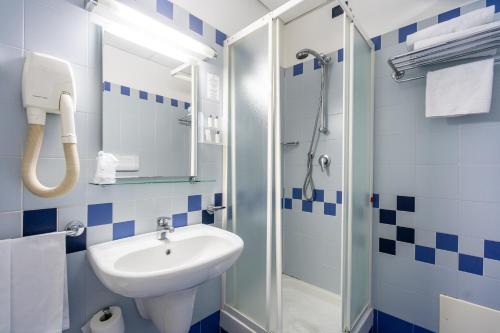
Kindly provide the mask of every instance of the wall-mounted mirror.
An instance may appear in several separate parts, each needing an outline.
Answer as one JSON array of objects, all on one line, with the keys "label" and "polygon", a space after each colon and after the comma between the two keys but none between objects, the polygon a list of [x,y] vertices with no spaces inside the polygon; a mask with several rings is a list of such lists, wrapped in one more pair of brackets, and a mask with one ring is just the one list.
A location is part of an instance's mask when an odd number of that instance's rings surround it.
[{"label": "wall-mounted mirror", "polygon": [[111,34],[103,30],[102,60],[103,86],[103,151],[114,154],[119,160],[118,177],[197,177],[197,105],[198,69],[196,65],[190,65],[153,51]]}]

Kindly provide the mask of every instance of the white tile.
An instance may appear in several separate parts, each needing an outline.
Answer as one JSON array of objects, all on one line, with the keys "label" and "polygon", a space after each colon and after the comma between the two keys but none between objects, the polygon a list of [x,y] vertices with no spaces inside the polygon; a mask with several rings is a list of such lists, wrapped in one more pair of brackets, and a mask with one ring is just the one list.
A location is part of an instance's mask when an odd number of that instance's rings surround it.
[{"label": "white tile", "polygon": [[375,136],[375,155],[374,162],[380,164],[384,163],[389,164],[411,164],[415,163],[415,138],[412,134],[404,133],[406,134],[380,135]]},{"label": "white tile", "polygon": [[[23,151],[27,125],[26,120],[26,115],[21,103],[21,100],[17,98],[0,100],[0,105],[2,109],[2,120],[0,123],[0,156],[21,156]],[[2,72],[2,68],[0,68],[0,73]],[[0,54],[1,52],[1,46],[0,48]],[[2,80],[0,76],[0,81]]]},{"label": "white tile", "polygon": [[187,221],[188,225],[199,224],[202,222],[202,212],[200,211],[195,211],[193,212],[188,212],[188,219]]},{"label": "white tile", "polygon": [[497,166],[462,166],[460,169],[460,195],[461,199],[466,200],[479,201],[496,202],[500,202],[500,174]]},{"label": "white tile", "polygon": [[87,228],[87,248],[92,245],[104,242],[111,241],[113,237],[113,225],[111,224],[107,224],[103,225],[95,226]]},{"label": "white tile", "polygon": [[453,199],[458,198],[458,167],[446,165],[447,166],[430,166],[418,165],[416,168],[416,195],[419,196],[433,197]]},{"label": "white tile", "polygon": [[22,213],[18,211],[19,212],[9,212],[0,214],[0,239],[18,238],[22,236]]},{"label": "white tile", "polygon": [[482,239],[470,237],[462,236],[460,236],[458,241],[459,247],[459,253],[473,256],[482,257],[484,256],[484,240]]},{"label": "white tile", "polygon": [[459,223],[460,225],[460,234],[479,238],[500,241],[500,225],[498,218],[500,215],[500,203],[477,202],[467,201],[462,201],[460,207]]},{"label": "white tile", "polygon": [[434,231],[417,228],[415,231],[415,244],[417,245],[435,248],[436,244],[436,234]]},{"label": "white tile", "polygon": [[21,193],[22,185],[20,172],[21,164],[20,158],[0,158],[0,188],[2,189],[0,193],[0,212],[9,211],[17,211],[21,210]]},{"label": "white tile", "polygon": [[384,209],[396,210],[397,206],[397,198],[396,200],[397,195],[393,194],[387,194],[379,193],[379,208]]},{"label": "white tile", "polygon": [[453,270],[458,270],[458,253],[456,252],[447,251],[439,249],[436,249],[435,258],[435,263],[436,265],[446,267]]},{"label": "white tile", "polygon": [[63,231],[68,223],[73,221],[77,221],[82,222],[86,227],[87,223],[87,216],[88,206],[84,205],[76,205],[78,206],[73,206],[61,207],[57,208],[57,213],[58,231]]},{"label": "white tile", "polygon": [[477,304],[496,309],[500,308],[500,299],[498,296],[498,290],[500,290],[500,280],[474,274],[463,272],[459,272],[459,298]]},{"label": "white tile", "polygon": [[403,134],[410,135],[415,133],[415,112],[413,108],[408,108],[401,105],[391,105],[393,106],[380,107],[375,109],[375,116],[374,127],[375,135],[386,135]]},{"label": "white tile", "polygon": [[500,125],[496,123],[473,123],[469,124],[463,125],[461,129],[461,150],[460,154],[461,158],[461,163],[466,164],[500,164]]},{"label": "white tile", "polygon": [[410,259],[414,259],[415,255],[415,246],[414,244],[397,241],[396,244],[396,252],[397,256],[399,256]]},{"label": "white tile", "polygon": [[187,212],[188,210],[188,200],[186,196],[175,196],[177,197],[172,197],[171,201],[172,213],[174,214]]},{"label": "white tile", "polygon": [[2,29],[0,29],[0,43],[19,48],[23,48],[23,1],[10,1],[6,0],[4,1],[0,1],[0,22],[2,22]]},{"label": "white tile", "polygon": [[416,227],[424,229],[453,234],[458,234],[460,229],[459,216],[459,201],[454,199],[431,198],[418,196],[415,200],[416,207],[415,211]]},{"label": "white tile", "polygon": [[425,132],[417,132],[416,137],[416,163],[421,164],[454,164],[458,163],[459,157],[459,137],[458,126],[452,129],[454,130],[444,131],[434,135],[434,133],[430,134]]},{"label": "white tile", "polygon": [[399,164],[374,164],[374,193],[392,194],[397,195],[401,193],[411,193],[415,191],[415,166],[408,164],[403,165]]},{"label": "white tile", "polygon": [[0,45],[0,62],[2,65],[0,68],[0,85],[3,87],[0,91],[0,101],[11,100],[18,102],[20,102],[21,94],[21,82],[22,68],[24,60],[22,56],[22,50],[4,45]]},{"label": "white tile", "polygon": [[80,65],[87,66],[88,14],[83,8],[64,1],[48,1],[44,2],[35,0],[25,0],[25,48],[28,50],[46,53]]},{"label": "white tile", "polygon": [[413,212],[397,211],[396,212],[396,222],[398,226],[401,226],[413,228],[415,227],[415,215]]},{"label": "white tile", "polygon": [[136,216],[136,202],[133,200],[129,200],[127,201],[123,201],[113,202],[113,223],[126,221],[135,220]]},{"label": "white tile", "polygon": [[497,279],[500,279],[500,261],[491,259],[484,258],[486,259],[483,259],[483,269],[484,276],[486,276]]}]

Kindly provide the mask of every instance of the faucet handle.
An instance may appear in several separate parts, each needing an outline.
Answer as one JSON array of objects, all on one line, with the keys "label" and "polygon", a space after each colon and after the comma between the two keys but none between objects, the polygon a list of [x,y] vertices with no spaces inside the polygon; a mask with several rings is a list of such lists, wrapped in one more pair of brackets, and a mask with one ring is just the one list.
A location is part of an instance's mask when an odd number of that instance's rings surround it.
[{"label": "faucet handle", "polygon": [[160,227],[165,227],[169,226],[170,222],[168,221],[171,221],[171,217],[163,216],[157,218],[157,226]]}]

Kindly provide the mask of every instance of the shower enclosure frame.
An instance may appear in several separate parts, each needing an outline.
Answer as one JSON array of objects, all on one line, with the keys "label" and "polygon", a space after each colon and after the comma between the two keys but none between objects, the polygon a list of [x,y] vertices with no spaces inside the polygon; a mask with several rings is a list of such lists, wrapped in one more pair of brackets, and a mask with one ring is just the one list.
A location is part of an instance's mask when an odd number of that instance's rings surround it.
[{"label": "shower enclosure frame", "polygon": [[[223,205],[229,208],[222,213],[222,228],[227,229],[228,214],[232,203],[236,202],[236,180],[235,172],[229,172],[229,165],[235,166],[235,126],[234,107],[230,93],[232,85],[230,68],[231,60],[230,46],[262,28],[267,27],[268,66],[270,87],[267,97],[268,108],[267,119],[268,123],[267,136],[267,187],[266,200],[267,204],[266,227],[266,307],[267,319],[264,327],[237,309],[227,303],[227,273],[222,275],[221,298],[221,323],[227,322],[225,317],[229,317],[243,325],[247,330],[235,330],[235,332],[281,332],[282,316],[281,292],[282,260],[282,223],[281,210],[282,190],[281,177],[282,172],[281,157],[281,116],[280,93],[280,40],[283,23],[279,16],[307,0],[291,0],[257,20],[235,34],[227,38],[224,45],[223,92],[223,107],[225,119],[230,119],[224,135],[223,162],[223,193],[231,193],[231,198],[224,196]],[[370,295],[362,313],[354,321],[350,320],[350,302],[351,252],[348,245],[352,232],[349,219],[349,192],[345,191],[351,165],[345,154],[351,147],[348,138],[350,123],[349,115],[352,111],[352,89],[350,77],[353,69],[351,60],[352,31],[357,28],[371,49],[371,92],[370,98],[372,116],[371,125],[373,137],[373,86],[374,46],[358,26],[350,10],[343,1],[339,1],[344,11],[344,68],[343,72],[344,106],[343,189],[344,203],[342,207],[342,223],[341,270],[342,322],[341,331],[347,332],[365,317],[371,315],[371,273],[368,279]],[[372,193],[372,185],[373,163],[370,164],[370,193]],[[370,228],[369,263],[371,272],[371,230]],[[236,208],[233,204],[231,215],[236,217]],[[236,225],[232,231],[236,231]]]}]

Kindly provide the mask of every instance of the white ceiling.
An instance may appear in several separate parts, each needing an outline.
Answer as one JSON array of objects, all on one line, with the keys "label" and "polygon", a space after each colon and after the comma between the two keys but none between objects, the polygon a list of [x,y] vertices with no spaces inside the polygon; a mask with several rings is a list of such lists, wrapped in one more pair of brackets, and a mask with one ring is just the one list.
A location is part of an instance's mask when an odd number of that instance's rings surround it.
[{"label": "white ceiling", "polygon": [[[476,0],[349,0],[350,5],[359,23],[369,36],[376,36],[440,13]],[[286,0],[172,0],[177,4],[217,28],[230,35],[236,32],[278,6],[288,1]],[[310,8],[326,0],[306,0],[305,7]],[[296,17],[298,12],[291,15]]]}]

